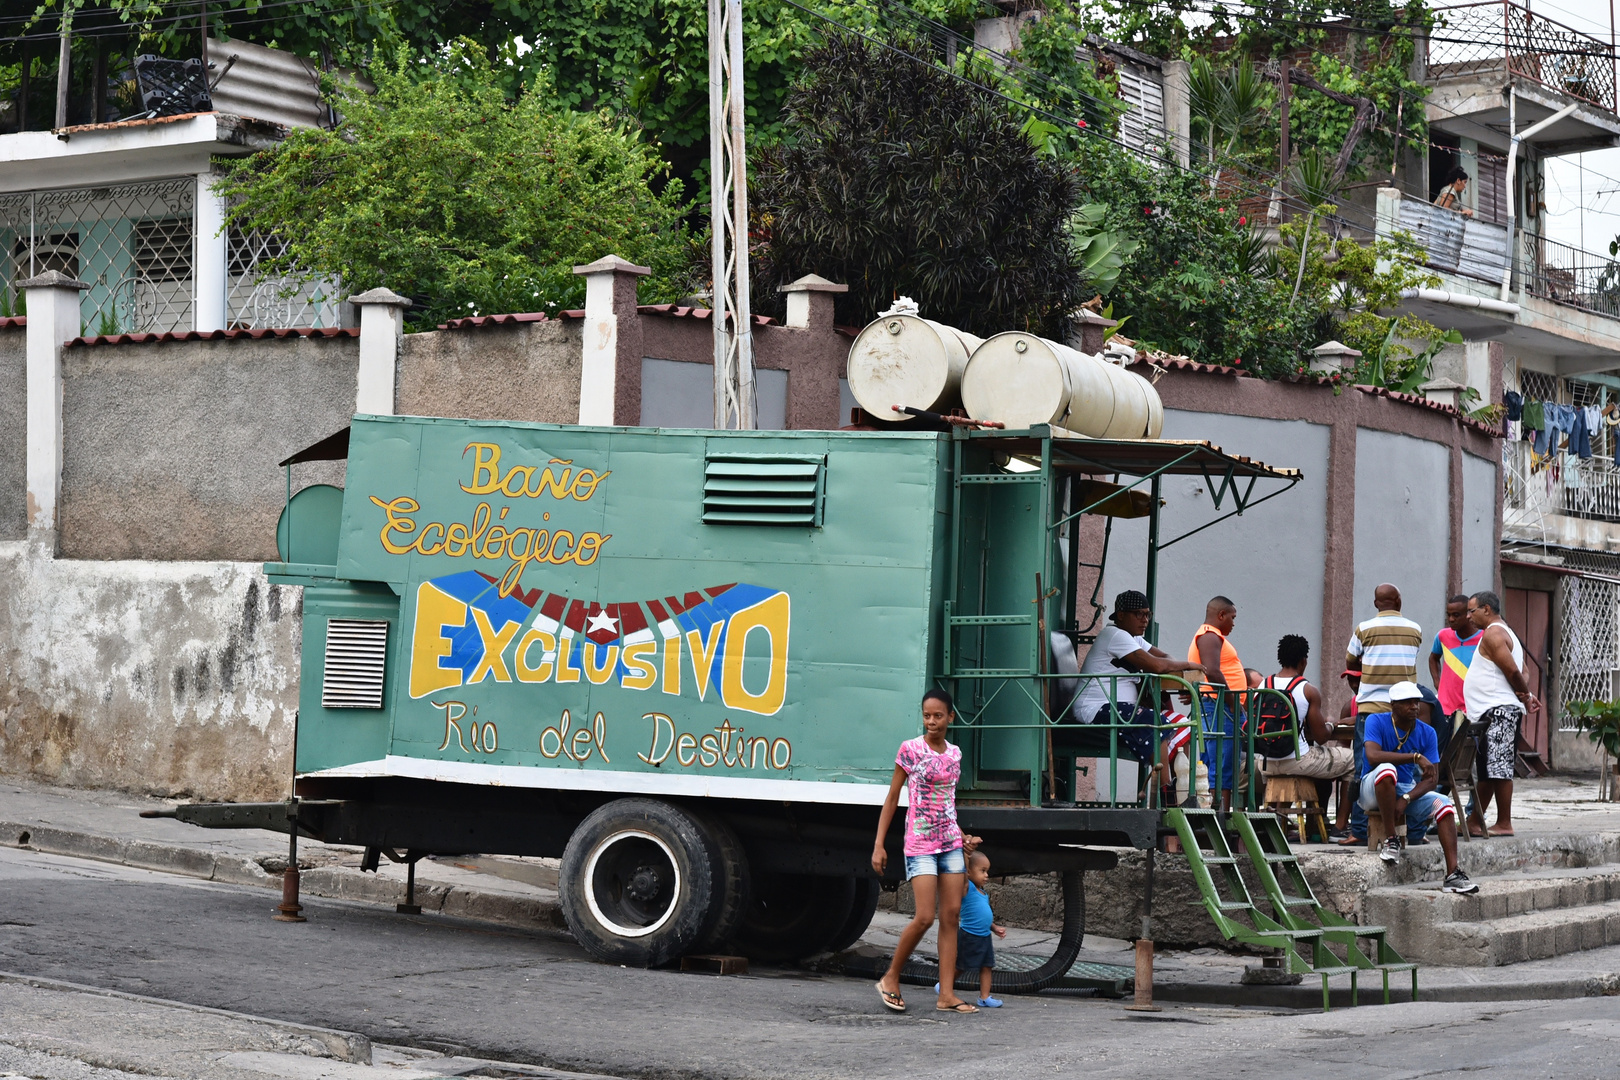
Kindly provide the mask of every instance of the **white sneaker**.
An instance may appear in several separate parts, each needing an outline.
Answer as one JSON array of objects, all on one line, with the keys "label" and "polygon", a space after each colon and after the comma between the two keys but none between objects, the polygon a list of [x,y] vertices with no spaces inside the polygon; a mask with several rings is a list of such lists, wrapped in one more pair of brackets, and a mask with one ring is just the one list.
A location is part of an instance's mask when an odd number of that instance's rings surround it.
[{"label": "white sneaker", "polygon": [[1387,838],[1380,846],[1379,853],[1379,858],[1387,864],[1394,864],[1400,860],[1402,848],[1400,840],[1396,837],[1392,836]]}]

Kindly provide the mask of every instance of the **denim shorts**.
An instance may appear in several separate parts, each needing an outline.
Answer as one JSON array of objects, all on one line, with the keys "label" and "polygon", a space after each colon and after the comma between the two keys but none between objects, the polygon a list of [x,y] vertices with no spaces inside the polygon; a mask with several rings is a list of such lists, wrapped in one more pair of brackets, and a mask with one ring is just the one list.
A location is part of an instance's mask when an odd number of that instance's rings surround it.
[{"label": "denim shorts", "polygon": [[960,973],[975,974],[982,969],[996,967],[992,935],[975,935],[959,929],[956,969]]},{"label": "denim shorts", "polygon": [[937,876],[941,874],[964,874],[966,865],[963,850],[960,847],[936,854],[908,855],[905,859],[907,880],[920,876]]}]

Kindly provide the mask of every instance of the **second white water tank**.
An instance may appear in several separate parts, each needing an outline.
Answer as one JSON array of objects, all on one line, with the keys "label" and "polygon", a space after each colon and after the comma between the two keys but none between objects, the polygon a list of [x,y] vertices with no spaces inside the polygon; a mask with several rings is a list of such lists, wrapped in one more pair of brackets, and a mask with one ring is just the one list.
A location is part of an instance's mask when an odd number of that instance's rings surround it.
[{"label": "second white water tank", "polygon": [[983,341],[972,353],[960,384],[964,409],[974,419],[1000,422],[1012,430],[1045,423],[1095,438],[1159,438],[1163,424],[1163,408],[1158,393],[1147,380],[1116,365],[1036,335],[1020,332],[1003,332]]}]

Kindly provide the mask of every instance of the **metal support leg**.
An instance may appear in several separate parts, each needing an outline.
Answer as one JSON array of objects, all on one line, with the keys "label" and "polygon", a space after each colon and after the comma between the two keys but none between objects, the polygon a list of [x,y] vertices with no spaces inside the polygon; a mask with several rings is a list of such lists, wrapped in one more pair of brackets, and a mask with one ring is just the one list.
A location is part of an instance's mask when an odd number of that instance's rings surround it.
[{"label": "metal support leg", "polygon": [[303,922],[308,920],[301,914],[302,906],[299,899],[300,883],[300,874],[298,866],[297,845],[298,836],[297,801],[295,796],[288,804],[289,843],[288,864],[283,874],[282,901],[275,910],[274,921]]},{"label": "metal support leg", "polygon": [[1153,893],[1155,856],[1158,842],[1155,834],[1154,843],[1146,850],[1146,860],[1144,890],[1144,910],[1141,933],[1136,943],[1135,956],[1134,999],[1132,1004],[1124,1007],[1127,1011],[1146,1012],[1163,1011],[1153,1003],[1153,967],[1154,945],[1152,939],[1151,917]]},{"label": "metal support leg", "polygon": [[396,912],[404,914],[421,915],[421,906],[415,902],[414,890],[415,868],[418,857],[408,852],[406,861],[407,869],[407,877],[405,902],[396,904]]}]

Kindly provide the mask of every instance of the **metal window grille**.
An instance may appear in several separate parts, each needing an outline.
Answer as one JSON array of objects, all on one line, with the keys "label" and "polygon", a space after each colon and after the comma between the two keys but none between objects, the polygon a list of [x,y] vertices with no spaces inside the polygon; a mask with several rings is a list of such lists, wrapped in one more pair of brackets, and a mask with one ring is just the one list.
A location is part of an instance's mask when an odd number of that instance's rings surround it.
[{"label": "metal window grille", "polygon": [[196,179],[188,177],[130,184],[39,191],[0,196],[0,258],[4,258],[0,314],[18,311],[17,281],[57,269],[91,285],[81,296],[81,327],[86,334],[188,330],[193,327],[194,210]]},{"label": "metal window grille", "polygon": [[[1620,668],[1620,630],[1616,614],[1620,601],[1620,586],[1612,581],[1582,577],[1568,577],[1563,581],[1559,631],[1560,637],[1558,677],[1559,700],[1566,707],[1573,702],[1608,699],[1612,696],[1615,671]],[[1613,558],[1584,552],[1585,559],[1566,558],[1566,567],[1581,561],[1618,562]],[[1572,730],[1573,726],[1565,717],[1564,709],[1560,709],[1560,730]],[[1620,567],[1605,567],[1604,572],[1612,574],[1620,573]]]},{"label": "metal window grille", "polygon": [[[218,288],[220,283],[195,281],[198,240],[195,225],[196,178],[191,176],[129,184],[0,194],[0,317],[17,314],[22,306],[16,283],[54,269],[90,284],[81,297],[81,331],[88,335],[193,330],[198,288]],[[259,265],[280,254],[283,246],[275,238],[232,230],[227,237],[227,325],[234,329],[329,327],[341,325],[339,283],[297,275],[260,273]]]},{"label": "metal window grille", "polygon": [[323,708],[382,709],[388,629],[387,620],[328,619],[321,701]]},{"label": "metal window grille", "polygon": [[227,234],[227,318],[231,328],[258,329],[262,328],[331,327],[340,325],[340,290],[337,282],[292,274],[269,274],[259,267],[281,257],[285,250],[284,241],[270,234],[231,228]]}]

